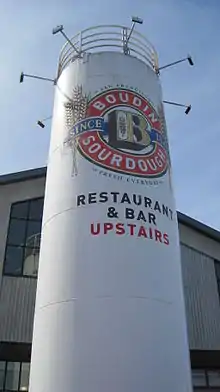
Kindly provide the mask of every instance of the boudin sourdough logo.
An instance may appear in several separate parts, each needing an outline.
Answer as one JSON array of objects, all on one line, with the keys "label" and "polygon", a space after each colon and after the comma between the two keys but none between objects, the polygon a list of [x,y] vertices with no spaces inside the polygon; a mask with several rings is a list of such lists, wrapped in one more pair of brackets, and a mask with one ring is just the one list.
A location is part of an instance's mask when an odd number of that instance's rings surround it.
[{"label": "boudin sourdough logo", "polygon": [[[69,125],[69,139],[74,147],[80,154],[91,162],[106,169],[128,175],[143,177],[158,177],[163,175],[167,170],[168,163],[167,146],[167,142],[159,116],[151,104],[141,95],[131,90],[120,88],[107,90],[89,100],[82,92],[82,88],[78,88],[75,92],[75,96],[71,103],[66,104],[66,112]],[[76,160],[74,166],[76,172]]]}]

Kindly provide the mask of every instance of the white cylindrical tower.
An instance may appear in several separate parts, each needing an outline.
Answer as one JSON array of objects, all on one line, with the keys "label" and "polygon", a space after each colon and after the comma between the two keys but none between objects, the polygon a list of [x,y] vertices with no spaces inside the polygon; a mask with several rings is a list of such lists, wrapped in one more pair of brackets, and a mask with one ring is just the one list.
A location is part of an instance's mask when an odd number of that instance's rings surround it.
[{"label": "white cylindrical tower", "polygon": [[82,32],[72,39],[74,47],[67,43],[61,52],[57,80],[48,165],[37,293],[33,339],[30,392],[147,392],[191,392],[191,379],[182,283],[177,219],[171,181],[170,163],[160,83],[155,67],[156,53],[148,41],[135,31],[126,45],[129,29],[118,26],[99,26]]}]

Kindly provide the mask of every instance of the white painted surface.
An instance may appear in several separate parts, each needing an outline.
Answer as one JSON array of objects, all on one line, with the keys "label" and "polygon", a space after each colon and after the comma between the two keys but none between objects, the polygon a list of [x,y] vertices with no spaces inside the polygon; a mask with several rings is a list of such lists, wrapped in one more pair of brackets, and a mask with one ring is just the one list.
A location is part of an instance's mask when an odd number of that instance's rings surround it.
[{"label": "white painted surface", "polygon": [[[75,392],[132,392],[141,391],[162,392],[166,391],[191,392],[191,381],[181,272],[178,230],[173,195],[168,173],[157,179],[159,185],[151,185],[148,178],[140,178],[103,169],[87,160],[77,152],[77,175],[72,176],[73,158],[71,150],[64,142],[69,135],[65,122],[64,103],[66,99],[63,93],[70,96],[74,87],[81,84],[84,92],[92,96],[109,84],[114,88],[121,84],[139,89],[139,94],[147,96],[156,111],[161,102],[161,91],[157,76],[140,61],[118,53],[99,53],[74,62],[64,70],[58,82],[59,87],[56,92],[47,178],[41,249],[33,341],[30,392],[56,391]],[[100,192],[118,192],[121,198],[125,191],[131,199],[133,194],[149,198],[167,206],[173,211],[173,219],[145,207],[141,208],[148,218],[148,213],[155,213],[156,225],[141,221],[124,219],[125,208],[131,206],[137,214],[140,207],[111,201],[77,206],[77,195],[87,195],[92,192],[95,199]],[[91,230],[91,223],[109,223],[115,225],[120,222],[126,226],[127,234],[119,235],[113,230],[93,236]],[[169,236],[169,245],[156,240],[137,236],[140,225],[145,225],[149,238],[149,226]],[[115,207],[119,218],[108,218],[108,207]],[[136,224],[135,234],[130,236],[128,227],[130,223]]]}]

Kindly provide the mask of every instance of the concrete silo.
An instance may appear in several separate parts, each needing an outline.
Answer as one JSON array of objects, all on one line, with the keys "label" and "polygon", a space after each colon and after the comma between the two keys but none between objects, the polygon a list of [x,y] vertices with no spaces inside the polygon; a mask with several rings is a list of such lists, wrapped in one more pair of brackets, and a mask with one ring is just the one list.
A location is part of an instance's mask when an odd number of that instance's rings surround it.
[{"label": "concrete silo", "polygon": [[181,270],[177,220],[171,180],[171,170],[161,88],[157,69],[156,52],[150,43],[140,34],[134,31],[129,38],[130,29],[119,26],[99,26],[82,31],[71,40],[73,46],[67,42],[60,54],[54,106],[47,176],[33,340],[30,392],[191,392],[191,380]]}]

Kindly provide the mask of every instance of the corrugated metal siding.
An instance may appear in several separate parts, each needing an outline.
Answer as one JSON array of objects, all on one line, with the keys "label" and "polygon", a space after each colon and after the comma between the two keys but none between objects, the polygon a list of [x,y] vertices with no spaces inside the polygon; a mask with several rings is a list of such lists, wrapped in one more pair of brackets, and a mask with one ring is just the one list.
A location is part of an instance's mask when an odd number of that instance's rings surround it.
[{"label": "corrugated metal siding", "polygon": [[0,295],[0,341],[27,342],[31,342],[32,340],[33,321],[36,291],[36,286],[37,282],[36,279],[28,278],[19,278],[3,276],[2,281]]},{"label": "corrugated metal siding", "polygon": [[215,273],[214,261],[215,260],[185,245],[181,244],[181,256],[183,279],[188,329],[189,343],[191,349],[209,350],[220,350],[220,304]]},{"label": "corrugated metal siding", "polygon": [[[211,350],[220,350],[220,304],[219,299],[213,259],[187,246],[182,244],[181,248],[183,280],[186,308],[190,349]],[[37,280],[29,278],[18,278],[3,276],[0,294],[0,341],[31,342],[32,338],[33,320]]]}]

